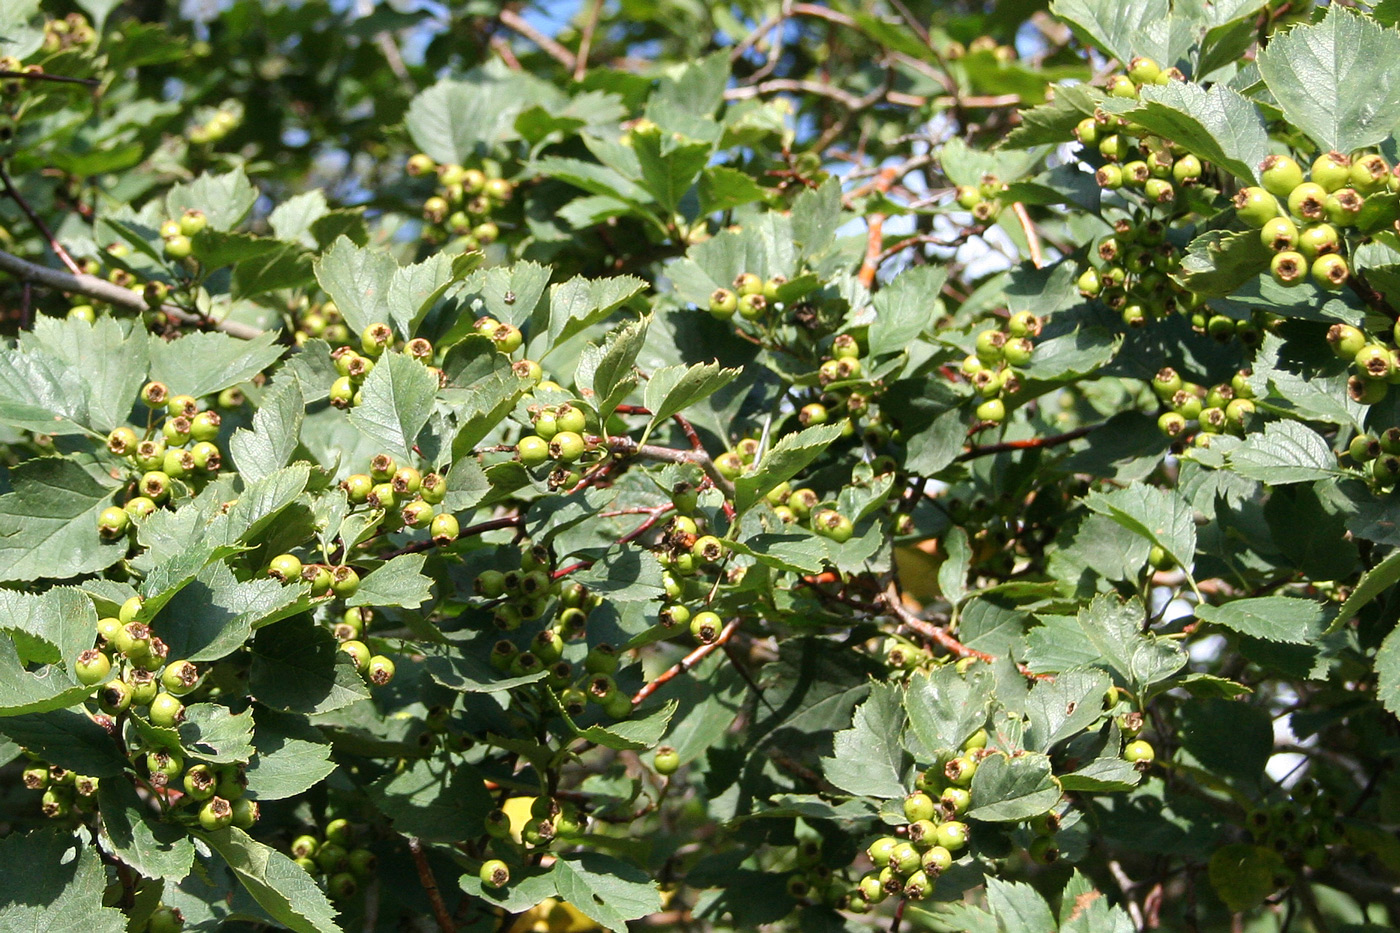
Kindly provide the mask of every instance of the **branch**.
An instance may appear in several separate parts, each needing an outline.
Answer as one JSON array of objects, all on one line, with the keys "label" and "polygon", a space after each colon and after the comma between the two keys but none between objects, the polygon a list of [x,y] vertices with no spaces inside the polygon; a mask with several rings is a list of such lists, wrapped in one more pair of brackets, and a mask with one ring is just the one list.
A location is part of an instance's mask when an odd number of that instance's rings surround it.
[{"label": "branch", "polygon": [[553,58],[572,73],[576,66],[575,56],[566,48],[556,41],[538,30],[517,13],[506,8],[498,16],[498,22],[531,41],[549,56]]},{"label": "branch", "polygon": [[1385,315],[1393,321],[1400,320],[1400,313],[1387,300],[1383,294],[1378,291],[1357,272],[1353,269],[1347,280],[1347,284],[1356,295],[1369,307]]},{"label": "branch", "polygon": [[1023,203],[1018,201],[1013,203],[1013,209],[1027,238],[1030,257],[1036,269],[1040,269],[1043,265],[1043,259],[1040,241],[1038,234]]},{"label": "branch", "polygon": [[58,241],[50,229],[15,188],[3,164],[0,162],[0,185],[3,185],[4,191],[20,208],[36,229],[47,241],[51,249],[69,271],[76,275],[81,274],[82,270],[67,251]]},{"label": "branch", "polygon": [[593,0],[589,15],[583,30],[577,55],[573,76],[574,81],[582,81],[586,74],[588,58],[591,50],[592,41],[600,18],[604,0]]},{"label": "branch", "polygon": [[[523,522],[523,516],[513,515],[488,520],[460,529],[458,536],[458,540],[490,531],[520,526]],[[437,546],[438,542],[431,538],[412,542],[399,549],[382,555],[377,555],[377,559],[387,560],[398,556],[425,551]]]},{"label": "branch", "polygon": [[723,628],[714,642],[697,647],[669,669],[650,682],[644,685],[632,698],[631,702],[634,707],[638,705],[663,685],[683,673],[692,669],[711,653],[724,645],[738,628],[740,620],[737,616]]},{"label": "branch", "polygon": [[46,81],[60,83],[78,84],[95,88],[100,85],[100,80],[92,78],[83,78],[49,74],[42,72],[29,72],[5,70],[0,70],[0,78],[25,80]]},{"label": "branch", "polygon": [[[0,272],[5,272],[24,282],[33,282],[59,291],[80,294],[140,313],[149,309],[142,296],[100,278],[82,273],[71,274],[32,263],[0,250]],[[172,305],[164,305],[161,309],[167,316],[182,323],[204,326],[209,325],[214,329],[242,339],[251,339],[261,334],[261,330],[238,322],[224,321],[209,322],[198,316]]]},{"label": "branch", "polygon": [[408,836],[408,845],[416,866],[420,881],[429,899],[438,926],[442,933],[455,933],[455,924],[443,900],[431,868],[424,853],[421,841],[416,837]]},{"label": "branch", "polygon": [[1102,426],[1102,423],[1084,426],[1062,434],[1016,441],[1010,441],[973,447],[957,456],[954,462],[963,462],[985,456],[1020,450],[1046,448],[1062,445],[1083,437]]},{"label": "branch", "polygon": [[[919,617],[904,606],[895,585],[892,581],[882,598],[883,608],[901,622],[904,626],[937,643],[951,654],[959,658],[974,658],[985,663],[997,661],[996,656],[986,653],[963,644],[943,627]],[[1039,680],[1053,680],[1053,675],[1036,673],[1023,664],[1018,663],[1017,668],[1025,676]]]},{"label": "branch", "polygon": [[[701,449],[689,450],[680,450],[648,444],[638,444],[630,438],[622,437],[614,437],[605,440],[607,444],[614,453],[626,456],[632,456],[656,461],[680,464],[695,464],[701,467],[711,481],[727,498],[733,499],[735,492],[732,482],[720,473],[708,453]],[[594,438],[599,442],[604,442],[603,438]]]},{"label": "branch", "polygon": [[[872,288],[882,255],[883,235],[883,224],[886,215],[882,213],[874,213],[869,216],[866,254],[858,275],[858,280],[867,290]],[[882,195],[887,192],[896,179],[896,169],[888,168],[880,172],[874,183],[874,189]]]}]

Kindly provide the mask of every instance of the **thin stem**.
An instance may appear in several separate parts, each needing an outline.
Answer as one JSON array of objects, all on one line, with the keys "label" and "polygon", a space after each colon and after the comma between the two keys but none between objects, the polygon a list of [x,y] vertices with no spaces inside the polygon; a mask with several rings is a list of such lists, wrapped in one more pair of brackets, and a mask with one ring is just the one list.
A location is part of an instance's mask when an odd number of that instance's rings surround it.
[{"label": "thin stem", "polygon": [[538,30],[513,10],[505,9],[496,18],[503,25],[534,43],[544,52],[572,72],[576,66],[575,56],[566,48],[556,41]]},{"label": "thin stem", "polygon": [[722,475],[708,454],[703,449],[693,450],[680,450],[648,444],[639,444],[629,438],[623,437],[614,437],[608,439],[596,438],[597,443],[605,443],[617,454],[651,460],[681,464],[695,464],[701,467],[714,485],[730,500],[734,497],[735,490],[730,480]]},{"label": "thin stem", "polygon": [[[21,281],[39,284],[59,291],[80,294],[140,313],[148,309],[142,296],[100,278],[83,273],[71,274],[32,263],[0,250],[0,272],[9,273]],[[243,339],[251,339],[260,335],[263,331],[245,324],[228,321],[209,321],[172,305],[164,305],[161,309],[167,316],[182,323],[211,326],[215,330]]]},{"label": "thin stem", "polygon": [[600,18],[604,0],[593,0],[589,15],[582,32],[573,75],[574,81],[581,81],[585,76],[593,38]]},{"label": "thin stem", "polygon": [[7,70],[0,70],[0,78],[76,84],[92,87],[100,86],[100,80],[92,78],[83,78],[49,74],[41,72],[27,72]]},{"label": "thin stem", "polygon": [[1102,426],[1101,424],[1084,426],[1062,434],[1015,441],[1009,441],[972,447],[955,458],[955,462],[963,462],[985,456],[1020,450],[1047,448],[1062,445],[1083,437]]},{"label": "thin stem", "polygon": [[1013,202],[1013,209],[1027,238],[1029,253],[1035,268],[1040,269],[1043,265],[1043,258],[1040,240],[1033,223],[1030,218],[1025,206],[1021,201]]},{"label": "thin stem", "polygon": [[409,848],[415,863],[420,881],[429,899],[438,926],[442,933],[455,933],[455,924],[443,900],[432,870],[429,864],[421,842],[417,837],[407,836]]},{"label": "thin stem", "polygon": [[14,186],[4,164],[0,162],[0,183],[3,187],[5,194],[17,204],[36,229],[47,241],[51,249],[69,271],[76,275],[82,274],[81,268],[67,251],[58,241],[48,226],[37,214]]},{"label": "thin stem", "polygon": [[738,628],[740,620],[737,616],[725,625],[714,642],[697,647],[669,669],[650,682],[644,685],[631,699],[633,706],[637,706],[663,685],[683,673],[692,669],[711,653],[725,644]]}]

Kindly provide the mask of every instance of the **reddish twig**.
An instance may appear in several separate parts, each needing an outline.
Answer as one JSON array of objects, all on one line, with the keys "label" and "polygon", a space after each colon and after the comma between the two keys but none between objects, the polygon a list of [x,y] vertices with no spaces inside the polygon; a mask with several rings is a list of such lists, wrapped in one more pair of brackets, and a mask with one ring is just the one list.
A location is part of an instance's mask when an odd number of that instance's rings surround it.
[{"label": "reddish twig", "polygon": [[408,836],[407,841],[416,866],[420,881],[429,899],[438,926],[442,933],[455,933],[455,924],[444,902],[420,840],[416,837]]},{"label": "reddish twig", "polygon": [[[491,531],[520,526],[524,519],[520,514],[487,520],[459,530],[458,539],[469,537]],[[401,548],[382,555],[376,555],[380,559],[387,560],[402,555],[427,551],[440,544],[431,538],[412,542]]]},{"label": "reddish twig", "polygon": [[73,275],[82,275],[82,269],[60,243],[47,225],[37,214],[14,186],[2,162],[0,164],[0,186],[3,186],[5,194],[17,204],[38,232],[45,238],[53,252]]},{"label": "reddish twig", "polygon": [[[617,540],[619,544],[629,543],[642,535],[655,526],[662,516],[673,509],[674,505],[670,502],[653,507],[637,510],[633,514],[648,513],[648,518],[630,532]],[[626,510],[630,513],[634,510]]]},{"label": "reddish twig", "polygon": [[680,464],[694,464],[700,466],[715,486],[725,495],[726,499],[732,499],[735,493],[732,482],[720,472],[708,454],[703,449],[683,450],[648,444],[638,444],[630,438],[622,437],[602,438],[594,437],[589,439],[595,443],[606,443],[615,454],[650,460]]},{"label": "reddish twig", "polygon": [[1055,447],[1083,437],[1102,426],[1100,423],[1081,427],[1059,435],[1032,438],[1024,440],[1009,441],[973,447],[956,457],[954,462],[962,462],[980,457],[1019,450]]},{"label": "reddish twig", "polygon": [[[896,618],[907,628],[938,644],[957,658],[974,658],[985,663],[990,663],[996,660],[995,656],[967,646],[941,626],[920,618],[904,606],[895,584],[891,583],[882,600],[886,610]],[[1017,664],[1018,669],[1023,675],[1036,679],[1053,679],[1053,675],[1035,673],[1023,664]]]},{"label": "reddish twig", "polygon": [[662,686],[679,675],[692,669],[711,653],[725,644],[738,628],[740,620],[736,617],[726,624],[714,642],[697,647],[669,669],[650,682],[644,685],[632,698],[633,707],[640,704]]},{"label": "reddish twig", "polygon": [[512,9],[504,9],[497,15],[498,22],[529,40],[571,72],[576,68],[576,57],[561,44],[538,30]]},{"label": "reddish twig", "polygon": [[583,560],[556,570],[552,574],[552,580],[556,581],[576,572],[591,568],[595,562],[590,560]]},{"label": "reddish twig", "polygon": [[[868,231],[865,258],[858,274],[858,279],[865,288],[872,289],[882,253],[883,235],[883,224],[887,215],[880,213],[872,213],[868,219]],[[874,183],[875,190],[881,194],[886,193],[896,180],[896,168],[887,168],[880,172]]]},{"label": "reddish twig", "polygon": [[1030,218],[1023,202],[1018,201],[1013,203],[1013,209],[1027,238],[1030,257],[1036,269],[1040,269],[1043,264],[1043,256],[1039,237]]},{"label": "reddish twig", "polygon": [[573,79],[581,82],[586,73],[588,59],[591,49],[593,37],[598,24],[604,0],[593,0],[589,15],[582,32],[579,48],[573,73]]}]

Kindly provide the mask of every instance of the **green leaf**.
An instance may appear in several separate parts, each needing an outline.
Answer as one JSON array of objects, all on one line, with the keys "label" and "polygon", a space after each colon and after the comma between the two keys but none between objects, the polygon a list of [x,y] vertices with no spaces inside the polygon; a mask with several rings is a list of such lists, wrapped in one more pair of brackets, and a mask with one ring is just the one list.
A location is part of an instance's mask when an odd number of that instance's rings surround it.
[{"label": "green leaf", "polygon": [[546,350],[539,355],[544,358],[559,344],[588,327],[601,321],[646,288],[647,282],[634,276],[623,276],[595,279],[578,276],[567,281],[550,287],[549,313]]},{"label": "green leaf", "polygon": [[96,849],[69,831],[53,829],[24,834],[15,832],[0,841],[0,861],[7,869],[0,873],[0,929],[33,933],[126,933],[126,916],[118,909],[102,906],[108,877]]},{"label": "green leaf", "polygon": [[938,580],[939,590],[950,603],[958,605],[967,593],[966,582],[971,563],[971,553],[966,532],[960,527],[953,527],[945,537],[943,542],[946,552],[946,558],[938,569]]},{"label": "green leaf", "polygon": [[979,694],[974,684],[951,667],[943,666],[928,672],[917,672],[910,679],[904,701],[909,727],[906,744],[910,745],[910,737],[917,740],[921,748],[910,748],[918,761],[931,761],[939,750],[962,748],[963,743],[987,722],[988,698]]},{"label": "green leaf", "polygon": [[1196,529],[1191,505],[1177,493],[1150,486],[1135,486],[1108,493],[1092,492],[1083,500],[1086,506],[1160,546],[1181,566],[1190,568],[1196,551]]},{"label": "green leaf", "polygon": [[1265,767],[1273,752],[1274,738],[1271,717],[1267,710],[1239,701],[1220,699],[1199,699],[1191,698],[1180,705],[1178,735],[1183,749],[1214,776],[1233,777],[1252,784],[1263,776]]},{"label": "green leaf", "polygon": [[216,763],[247,762],[256,752],[251,744],[253,723],[251,710],[236,714],[231,713],[228,708],[214,703],[194,703],[185,707],[185,719],[177,728],[180,741],[188,756]]},{"label": "green leaf", "polygon": [[1077,36],[1125,64],[1138,55],[1151,57],[1164,67],[1177,64],[1171,43],[1169,0],[1053,0],[1049,10],[1056,16],[1066,21]]},{"label": "green leaf", "polygon": [[437,301],[455,284],[465,278],[479,260],[479,254],[473,253],[453,255],[443,252],[434,254],[418,263],[396,268],[389,280],[387,295],[388,323],[392,323],[401,336],[409,338],[416,334],[419,325]]},{"label": "green leaf", "polygon": [[1211,854],[1208,865],[1208,874],[1213,889],[1231,911],[1245,911],[1257,907],[1277,889],[1276,873],[1284,868],[1282,858],[1271,849],[1248,844],[1231,844],[1218,849]]},{"label": "green leaf", "polygon": [[216,561],[202,569],[195,578],[172,595],[154,625],[157,632],[168,644],[172,657],[200,662],[219,660],[242,646],[255,629],[311,608],[309,586],[300,582],[288,585],[267,577],[240,582],[226,564]]},{"label": "green leaf", "polygon": [[1254,231],[1228,232],[1212,230],[1195,237],[1189,245],[1178,270],[1172,275],[1182,286],[1192,292],[1207,297],[1226,297],[1267,269],[1272,252]]},{"label": "green leaf", "polygon": [[1054,916],[1044,898],[1031,885],[1020,882],[1007,882],[995,877],[987,877],[986,894],[988,906],[998,922],[999,927],[1007,933],[1057,933],[1057,925]]},{"label": "green leaf", "polygon": [[319,886],[306,871],[285,855],[256,841],[235,826],[214,832],[201,832],[196,834],[219,854],[255,901],[277,922],[299,933],[341,933],[335,921],[336,911]]},{"label": "green leaf", "polygon": [[81,591],[68,587],[56,587],[39,595],[11,590],[0,590],[0,626],[13,640],[20,656],[27,663],[61,663],[70,672],[79,653],[92,647],[97,616],[91,600]]},{"label": "green leaf", "polygon": [[947,276],[947,270],[941,266],[925,265],[909,269],[896,276],[892,282],[876,294],[873,302],[875,317],[868,330],[868,349],[871,358],[909,351],[923,330],[936,320],[940,290]]},{"label": "green leaf", "polygon": [[495,638],[479,638],[449,649],[429,648],[425,652],[428,656],[424,666],[432,680],[445,687],[463,693],[497,693],[542,680],[548,675],[546,670],[516,677],[503,675],[493,669],[486,660]]},{"label": "green leaf", "polygon": [[373,570],[363,578],[357,591],[345,601],[346,606],[377,606],[415,609],[430,599],[433,580],[421,573],[427,555],[416,553],[400,555],[391,559]]},{"label": "green leaf", "polygon": [[1326,634],[1330,634],[1355,617],[1361,609],[1400,580],[1400,550],[1396,550],[1387,555],[1382,561],[1365,572],[1355,587],[1339,609],[1336,617],[1326,630]]},{"label": "green leaf", "polygon": [[[1207,91],[1194,82],[1173,81],[1161,86],[1147,86],[1142,89],[1138,106],[1128,112],[1128,118],[1155,133],[1171,139],[1193,154],[1249,182],[1256,182],[1258,166],[1270,152],[1269,141],[1263,116],[1252,102],[1224,84],[1215,84]],[[1257,243],[1259,236],[1250,234]]]},{"label": "green leaf", "polygon": [[1313,481],[1341,475],[1330,446],[1317,432],[1298,421],[1285,420],[1267,424],[1262,432],[1251,432],[1243,443],[1228,455],[1229,466],[1236,473],[1272,485]]},{"label": "green leaf", "polygon": [[1400,71],[1395,67],[1400,58],[1400,32],[1383,27],[1352,10],[1333,4],[1319,23],[1299,26],[1276,35],[1260,50],[1256,65],[1284,118],[1313,139],[1324,150],[1350,151],[1377,144],[1389,137],[1400,122]]},{"label": "green leaf", "polygon": [[615,933],[626,933],[629,921],[655,913],[661,909],[660,894],[654,878],[636,866],[596,851],[562,855],[556,862],[552,873],[559,896],[588,916]]},{"label": "green leaf", "polygon": [[[148,361],[148,339],[141,330],[123,328],[116,318],[104,316],[90,324],[82,320],[37,315],[32,331],[21,333],[19,345],[21,352],[38,350],[67,367],[69,371],[78,374],[85,391],[78,396],[82,399],[82,413],[77,422],[97,432],[106,433],[126,422],[134,398],[145,380]],[[21,388],[7,380],[3,384],[5,391],[18,393]],[[52,411],[46,416],[52,422]]]},{"label": "green leaf", "polygon": [[6,634],[0,632],[0,717],[60,710],[79,702],[92,692],[91,688],[75,684],[69,675],[59,666],[50,664],[31,672],[24,665],[12,639]]},{"label": "green leaf", "polygon": [[1024,737],[1025,748],[1030,751],[1047,752],[1056,744],[1081,732],[1097,721],[1102,716],[1103,698],[1111,680],[1102,672],[1081,670],[1061,673],[1052,680],[1037,682],[1028,694],[1025,705],[1028,721]]},{"label": "green leaf", "polygon": [[709,160],[714,147],[711,143],[678,138],[660,131],[632,134],[633,150],[639,163],[643,184],[661,206],[671,213],[678,209],[681,200],[692,187]]},{"label": "green leaf", "polygon": [[350,411],[349,420],[367,437],[384,447],[386,451],[403,460],[412,460],[411,451],[421,430],[431,414],[439,381],[422,363],[404,353],[389,351],[381,356],[360,389],[361,401]]},{"label": "green leaf", "polygon": [[706,398],[735,379],[740,373],[739,369],[723,368],[717,363],[698,363],[691,366],[678,365],[664,367],[654,372],[644,388],[644,404],[653,414],[644,436],[649,435],[657,426],[688,407]]},{"label": "green leaf", "polygon": [[1085,117],[1092,116],[1097,105],[1093,89],[1086,85],[1057,84],[1052,87],[1053,97],[1050,102],[1020,111],[1021,123],[1004,138],[1001,145],[1008,148],[1024,148],[1068,142],[1074,139],[1073,130]]},{"label": "green leaf", "polygon": [[453,841],[480,836],[484,830],[483,819],[495,805],[477,769],[464,762],[447,763],[439,760],[418,760],[368,786],[368,794],[381,811],[392,820],[396,831],[431,841]]},{"label": "green leaf", "polygon": [[280,240],[295,242],[309,249],[315,249],[318,243],[311,232],[313,224],[328,213],[329,205],[324,193],[318,188],[285,199],[275,207],[268,217],[268,223],[275,237]]},{"label": "green leaf", "polygon": [[387,323],[386,304],[390,287],[398,266],[391,254],[384,250],[358,247],[347,237],[341,236],[314,263],[315,278],[333,300],[351,333],[356,337],[371,323]]},{"label": "green leaf", "polygon": [[253,743],[257,750],[246,770],[248,796],[257,800],[286,799],[305,792],[319,783],[336,769],[336,764],[330,760],[332,749],[321,733],[302,716],[278,713],[267,709],[255,709],[255,722]]},{"label": "green leaf", "polygon": [[221,333],[188,333],[172,341],[152,341],[151,346],[151,379],[165,383],[172,394],[187,394],[197,398],[216,393],[251,379],[276,361],[283,354],[283,348],[277,344],[277,333],[269,331],[247,341]]},{"label": "green leaf", "polygon": [[[604,747],[620,750],[642,750],[654,747],[665,734],[668,725],[678,706],[674,699],[646,714],[604,725],[596,725],[581,729],[574,725],[575,730],[580,737]],[[572,719],[565,714],[566,719],[572,724]]]},{"label": "green leaf", "polygon": [[1237,599],[1220,606],[1201,604],[1195,607],[1195,615],[1204,621],[1219,625],[1255,638],[1290,644],[1311,644],[1322,634],[1328,613],[1325,606],[1312,600],[1292,597],[1271,596],[1254,598]]},{"label": "green leaf", "polygon": [[908,791],[906,777],[912,762],[899,741],[905,724],[902,691],[894,685],[877,683],[872,686],[868,699],[856,709],[852,728],[836,733],[832,757],[822,759],[823,773],[832,784],[854,795],[890,799],[902,798]]},{"label": "green leaf", "polygon": [[1383,706],[1393,714],[1400,718],[1400,628],[1394,628],[1387,634],[1375,656],[1374,666],[1377,677],[1376,695]]},{"label": "green leaf", "polygon": [[177,825],[151,819],[152,810],[138,795],[129,780],[123,776],[102,781],[98,790],[98,800],[102,821],[102,846],[143,876],[176,884],[188,875],[194,863],[195,848],[188,835]]},{"label": "green leaf", "polygon": [[9,471],[13,491],[0,497],[0,582],[62,579],[100,571],[126,556],[127,546],[125,540],[107,541],[96,534],[98,514],[112,503],[112,497],[119,481],[87,470],[68,458],[38,458],[25,461]]},{"label": "green leaf", "polygon": [[829,178],[815,190],[804,190],[794,199],[791,214],[791,225],[793,241],[803,256],[811,257],[822,254],[832,243],[836,233],[842,223],[842,194],[840,181],[835,178]]},{"label": "green leaf", "polygon": [[1028,819],[1046,812],[1058,802],[1062,791],[1052,774],[1051,762],[1045,755],[1030,752],[1014,757],[998,752],[984,759],[973,776],[970,788],[971,804],[967,814],[969,818],[993,822],[1014,822]]},{"label": "green leaf", "polygon": [[633,370],[637,357],[645,343],[651,317],[646,317],[610,331],[602,347],[590,344],[581,354],[574,380],[584,399],[594,406],[601,420],[605,420],[625,398],[637,381]]},{"label": "green leaf", "polygon": [[1138,784],[1142,776],[1131,763],[1120,757],[1096,758],[1074,772],[1060,775],[1059,779],[1063,790],[1067,792],[1098,793],[1109,793],[1130,790]]},{"label": "green leaf", "polygon": [[289,463],[300,441],[300,433],[306,406],[298,379],[278,380],[264,397],[252,420],[252,428],[238,428],[229,440],[229,449],[240,475],[249,483],[270,475]]},{"label": "green leaf", "polygon": [[735,509],[741,514],[751,508],[769,492],[795,476],[808,466],[842,435],[843,427],[839,424],[814,425],[797,432],[785,435],[764,455],[754,471],[735,480]]},{"label": "green leaf", "polygon": [[221,232],[210,227],[192,237],[193,255],[207,271],[212,271],[258,259],[283,249],[284,245],[276,239],[260,237],[244,233]]},{"label": "green leaf", "polygon": [[1037,381],[1065,380],[1089,375],[1099,370],[1115,357],[1123,341],[1122,336],[1100,327],[1081,327],[1072,332],[1037,342],[1031,362],[1021,369],[1025,378]]},{"label": "green leaf", "polygon": [[1034,672],[1058,672],[1080,667],[1093,667],[1107,670],[1117,675],[1119,682],[1140,688],[1165,680],[1185,665],[1187,659],[1180,647],[1173,642],[1144,634],[1142,629],[1146,614],[1142,605],[1136,598],[1125,603],[1110,595],[1100,594],[1087,606],[1081,607],[1077,616],[1041,616],[1041,624],[1026,634],[1026,663]]},{"label": "green leaf", "polygon": [[716,165],[705,169],[699,180],[699,195],[702,214],[709,214],[767,199],[769,192],[752,179],[748,174],[726,166]]},{"label": "green leaf", "polygon": [[130,764],[123,751],[119,749],[105,730],[86,715],[69,709],[50,712],[0,718],[0,733],[54,765],[85,775],[105,779],[121,775]]},{"label": "green leaf", "polygon": [[468,164],[476,157],[484,154],[497,144],[518,138],[514,123],[519,113],[538,99],[534,80],[527,75],[512,76],[481,70],[464,79],[440,81],[415,96],[404,118],[404,124],[418,149],[442,164]]},{"label": "green leaf", "polygon": [[329,631],[307,619],[288,621],[259,630],[252,646],[252,664],[248,686],[249,694],[264,705],[277,710],[301,713],[323,713],[343,708],[371,695],[351,658],[338,648],[338,644]]},{"label": "green leaf", "polygon": [[242,168],[238,167],[222,175],[202,174],[191,183],[176,183],[166,195],[167,217],[179,219],[187,208],[203,211],[208,221],[208,227],[216,231],[228,231],[241,223],[251,210],[258,197],[258,192],[249,181]]}]

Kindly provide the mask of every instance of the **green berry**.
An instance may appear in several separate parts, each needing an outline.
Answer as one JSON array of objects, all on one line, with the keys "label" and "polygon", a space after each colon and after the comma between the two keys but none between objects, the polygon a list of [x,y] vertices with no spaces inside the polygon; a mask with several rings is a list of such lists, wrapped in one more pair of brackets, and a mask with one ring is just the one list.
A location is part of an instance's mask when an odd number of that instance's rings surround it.
[{"label": "green berry", "polygon": [[331,569],[332,579],[331,590],[338,597],[347,598],[353,595],[358,589],[360,582],[359,576],[351,566],[341,565]]},{"label": "green berry", "polygon": [[1367,344],[1366,333],[1351,325],[1338,323],[1331,326],[1327,333],[1327,340],[1335,355],[1342,359],[1350,361],[1354,360]]},{"label": "green berry", "polygon": [[152,724],[163,727],[174,727],[184,720],[184,704],[174,696],[168,693],[160,692],[150,702],[148,717]]},{"label": "green berry", "polygon": [[521,462],[528,466],[538,465],[551,457],[549,442],[540,437],[533,435],[527,435],[518,441],[516,447],[517,455]]},{"label": "green berry", "polygon": [[361,333],[361,347],[364,353],[373,358],[379,357],[393,342],[394,337],[392,329],[386,324],[382,322],[373,322],[366,326]]},{"label": "green berry", "polygon": [[656,749],[653,759],[653,768],[659,774],[666,776],[673,774],[677,771],[681,763],[678,751],[670,746],[660,746]]},{"label": "green berry", "polygon": [[302,562],[293,554],[283,554],[273,558],[269,565],[267,575],[284,583],[298,582],[301,578],[302,568]]},{"label": "green berry", "polygon": [[1298,243],[1299,233],[1297,226],[1291,218],[1285,217],[1274,217],[1266,222],[1262,227],[1260,233],[1260,239],[1264,246],[1275,252],[1279,252],[1295,249]]},{"label": "green berry", "polygon": [[211,767],[206,764],[197,764],[187,769],[183,777],[182,786],[185,793],[195,800],[207,800],[214,796],[217,785],[217,776]]},{"label": "green berry", "polygon": [[978,420],[984,422],[999,423],[1005,419],[1006,411],[1004,402],[999,398],[989,398],[979,404],[975,411],[975,415]]},{"label": "green berry", "polygon": [[1320,154],[1312,164],[1310,174],[1311,182],[1315,183],[1328,192],[1335,191],[1347,185],[1351,180],[1351,162],[1350,157],[1335,151]]},{"label": "green berry", "polygon": [[1233,201],[1237,215],[1243,222],[1252,227],[1261,228],[1270,220],[1278,216],[1279,207],[1275,197],[1266,190],[1258,187],[1246,187],[1237,192]]},{"label": "green berry", "polygon": [[88,686],[96,685],[107,679],[111,671],[112,665],[106,654],[96,649],[88,649],[80,654],[75,661],[74,674],[79,683]]},{"label": "green berry", "polygon": [[166,237],[164,241],[164,254],[168,259],[178,261],[188,258],[193,253],[193,244],[189,237],[178,233],[172,236]]},{"label": "green berry", "polygon": [[1300,284],[1304,281],[1309,267],[1306,258],[1300,253],[1291,250],[1275,253],[1270,262],[1270,271],[1275,280],[1286,286],[1292,286]]},{"label": "green berry", "polygon": [[812,528],[816,533],[839,543],[843,543],[852,537],[854,529],[852,521],[837,511],[830,508],[819,512],[812,516]]},{"label": "green berry", "polygon": [[1325,219],[1328,190],[1321,185],[1313,182],[1306,182],[1294,188],[1287,198],[1289,213],[1296,218],[1308,222],[1318,222]]},{"label": "green berry", "polygon": [[720,616],[712,611],[707,610],[694,614],[690,624],[690,631],[695,640],[701,644],[712,644],[717,641],[723,628],[723,622]]},{"label": "green berry", "polygon": [[1286,155],[1269,155],[1259,165],[1261,185],[1273,196],[1285,198],[1299,185],[1305,181],[1302,169],[1296,161]]},{"label": "green berry", "polygon": [[1151,763],[1155,757],[1155,751],[1149,742],[1140,739],[1129,743],[1124,749],[1123,757],[1126,761],[1136,764]]},{"label": "green berry", "polygon": [[909,821],[931,820],[935,814],[936,810],[934,801],[926,794],[922,792],[916,792],[905,797],[903,804],[903,812]]},{"label": "green berry", "polygon": [[479,873],[479,880],[484,887],[495,889],[503,888],[510,881],[510,874],[507,865],[499,859],[493,859],[485,862],[481,867]]},{"label": "green berry", "polygon": [[959,851],[966,846],[969,834],[968,826],[964,823],[957,821],[948,821],[939,825],[936,835],[937,844],[952,853]]},{"label": "green berry", "polygon": [[548,443],[547,451],[553,459],[566,463],[571,463],[579,459],[587,448],[584,438],[578,433],[570,431],[559,431]]},{"label": "green berry", "polygon": [[726,320],[733,317],[739,306],[739,299],[732,290],[720,288],[711,295],[708,309],[710,314],[719,319]]},{"label": "green berry", "polygon": [[131,517],[124,508],[116,506],[109,506],[100,512],[98,518],[98,529],[101,536],[105,538],[115,538],[124,534],[130,525]]},{"label": "green berry", "polygon": [[1349,267],[1345,258],[1337,254],[1333,253],[1318,256],[1312,263],[1310,271],[1314,283],[1325,290],[1338,290],[1344,287],[1350,276]]},{"label": "green berry", "polygon": [[393,660],[384,655],[375,655],[369,659],[365,673],[366,679],[373,686],[382,687],[391,682],[395,674],[395,666]]}]

